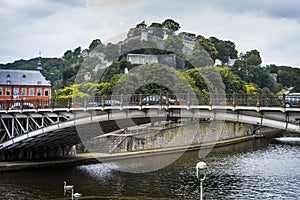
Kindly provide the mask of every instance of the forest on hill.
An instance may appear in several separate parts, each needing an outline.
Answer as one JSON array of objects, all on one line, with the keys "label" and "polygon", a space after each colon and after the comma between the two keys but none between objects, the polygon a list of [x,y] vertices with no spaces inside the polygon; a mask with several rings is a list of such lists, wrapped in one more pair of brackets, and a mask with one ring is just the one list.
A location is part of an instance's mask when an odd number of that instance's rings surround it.
[{"label": "forest on hill", "polygon": [[[129,30],[126,40],[115,44],[109,43],[104,45],[100,39],[94,39],[87,48],[78,47],[73,50],[66,50],[61,58],[34,58],[27,60],[19,60],[12,63],[4,64],[0,64],[0,69],[20,69],[35,70],[40,59],[43,67],[43,74],[52,84],[52,88],[55,93],[55,97],[68,97],[98,95],[110,95],[120,82],[124,85],[135,84],[136,81],[142,81],[146,78],[151,79],[151,77],[164,75],[166,78],[170,74],[180,77],[184,77],[189,85],[198,95],[207,96],[212,90],[208,84],[214,80],[206,81],[212,75],[205,75],[205,72],[213,70],[218,73],[220,78],[224,84],[226,93],[271,94],[276,95],[281,94],[291,88],[293,92],[300,92],[300,69],[295,67],[271,65],[262,66],[262,59],[258,50],[254,49],[244,52],[238,52],[233,41],[219,39],[212,36],[208,38],[198,34],[186,32],[179,32],[180,28],[180,24],[172,19],[167,19],[160,23],[154,22],[148,26],[143,22],[138,24]],[[127,54],[144,55],[168,55],[173,54],[177,56],[175,65],[181,65],[179,70],[175,66],[165,70],[162,63],[146,63],[140,67],[135,64],[130,62],[127,58]],[[146,93],[150,94],[167,92],[172,93],[170,89],[165,86],[154,83],[147,83],[133,90],[121,92],[142,93]],[[124,73],[127,69],[133,69],[133,73]],[[185,62],[179,62],[177,57],[182,60]],[[183,87],[178,85],[175,87]]]}]

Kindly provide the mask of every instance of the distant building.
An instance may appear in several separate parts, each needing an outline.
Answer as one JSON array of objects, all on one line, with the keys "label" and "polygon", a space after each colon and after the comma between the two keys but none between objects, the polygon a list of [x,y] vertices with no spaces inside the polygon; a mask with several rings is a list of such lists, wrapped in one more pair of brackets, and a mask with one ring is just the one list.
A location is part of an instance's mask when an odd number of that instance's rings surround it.
[{"label": "distant building", "polygon": [[[163,38],[157,36],[153,33],[153,29],[149,28],[146,24],[144,20],[143,22],[137,25],[136,28],[131,28],[128,32],[127,37],[124,41],[119,44],[121,46],[124,44],[128,43],[131,40],[150,41],[154,42],[157,46],[160,49],[164,49],[164,39],[167,39],[167,36],[169,35],[165,34],[164,33]],[[184,46],[182,50],[182,52],[187,54],[191,53],[195,44],[195,41],[192,39],[187,39],[182,36],[181,36]]]},{"label": "distant building", "polygon": [[51,84],[42,75],[40,71],[28,70],[0,70],[0,100],[26,100],[47,99],[51,99]]},{"label": "distant building", "polygon": [[42,100],[49,100],[51,97],[51,83],[45,79],[42,74],[42,70],[43,70],[41,61],[41,57],[40,55],[36,70],[8,70],[0,69],[0,106],[6,104],[2,101],[8,101],[6,100],[14,101],[21,100],[25,101]]}]

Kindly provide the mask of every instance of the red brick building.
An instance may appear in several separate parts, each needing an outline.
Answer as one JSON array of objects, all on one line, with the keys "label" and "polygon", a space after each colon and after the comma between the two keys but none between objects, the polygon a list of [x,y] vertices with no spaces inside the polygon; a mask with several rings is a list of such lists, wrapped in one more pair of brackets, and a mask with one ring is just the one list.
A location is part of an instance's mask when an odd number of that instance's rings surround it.
[{"label": "red brick building", "polygon": [[36,70],[0,70],[0,101],[11,100],[15,101],[20,100],[30,101],[38,99],[41,100],[47,100],[51,98],[51,86],[50,82],[46,80],[43,76],[40,71]]}]

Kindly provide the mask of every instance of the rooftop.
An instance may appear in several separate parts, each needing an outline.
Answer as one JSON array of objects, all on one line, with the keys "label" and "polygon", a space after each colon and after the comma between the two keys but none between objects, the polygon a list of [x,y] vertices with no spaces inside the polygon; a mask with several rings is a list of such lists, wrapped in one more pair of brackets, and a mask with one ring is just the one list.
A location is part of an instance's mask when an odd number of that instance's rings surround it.
[{"label": "rooftop", "polygon": [[50,82],[47,81],[42,75],[39,71],[29,70],[1,70],[0,68],[0,85],[19,85],[36,86],[40,85],[41,86],[51,86]]}]

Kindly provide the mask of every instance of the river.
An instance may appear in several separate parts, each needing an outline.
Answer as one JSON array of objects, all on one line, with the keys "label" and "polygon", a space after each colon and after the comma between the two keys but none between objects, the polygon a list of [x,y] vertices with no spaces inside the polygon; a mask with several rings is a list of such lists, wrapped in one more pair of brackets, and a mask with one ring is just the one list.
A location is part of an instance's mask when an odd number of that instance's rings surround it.
[{"label": "river", "polygon": [[[265,138],[213,149],[204,159],[199,159],[199,151],[187,152],[177,160],[170,165],[164,168],[153,172],[143,173],[131,173],[119,171],[119,167],[116,163],[98,164],[64,168],[53,168],[6,173],[0,174],[0,199],[9,199],[13,200],[18,199],[72,199],[68,196],[64,196],[63,187],[63,180],[75,185],[75,192],[83,193],[82,199],[199,199],[199,183],[196,178],[195,173],[196,162],[205,161],[208,166],[207,178],[204,182],[204,199],[242,199],[286,199],[290,200],[295,199],[300,199],[300,135],[291,134],[291,133],[282,132],[272,138]],[[151,165],[151,161],[147,164]]]}]

